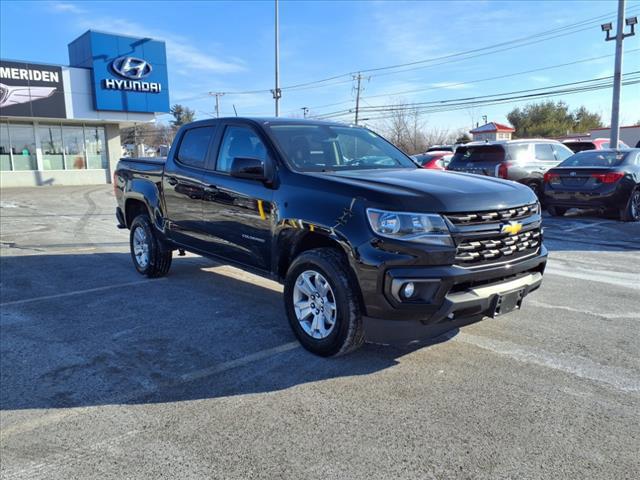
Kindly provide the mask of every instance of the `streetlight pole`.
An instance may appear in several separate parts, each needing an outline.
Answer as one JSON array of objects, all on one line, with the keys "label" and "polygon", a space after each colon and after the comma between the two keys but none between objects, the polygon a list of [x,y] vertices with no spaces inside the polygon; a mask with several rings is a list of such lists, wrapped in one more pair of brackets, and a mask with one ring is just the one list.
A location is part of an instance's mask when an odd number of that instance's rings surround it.
[{"label": "streetlight pole", "polygon": [[275,0],[275,88],[272,92],[275,103],[275,116],[279,118],[279,99],[281,98],[281,94],[279,74],[279,17],[278,0]]},{"label": "streetlight pole", "polygon": [[[610,138],[610,144],[611,148],[618,148],[620,128],[619,122],[620,104],[622,77],[623,51],[623,39],[629,36],[635,35],[635,26],[637,23],[637,17],[630,17],[624,20],[625,8],[625,0],[618,0],[618,6],[616,32],[615,38],[610,35],[612,28],[611,23],[601,25],[602,31],[606,32],[606,41],[611,41],[615,40],[616,44],[615,53],[615,64],[612,103]],[[624,33],[624,29],[625,23],[631,27],[631,33]]]}]

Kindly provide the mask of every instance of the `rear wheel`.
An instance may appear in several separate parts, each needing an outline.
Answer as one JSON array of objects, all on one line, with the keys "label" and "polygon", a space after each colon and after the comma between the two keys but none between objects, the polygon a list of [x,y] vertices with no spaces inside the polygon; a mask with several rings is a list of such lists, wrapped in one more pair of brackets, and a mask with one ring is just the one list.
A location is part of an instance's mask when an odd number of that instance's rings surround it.
[{"label": "rear wheel", "polygon": [[538,198],[539,199],[541,199],[542,195],[542,191],[541,184],[537,182],[533,181],[532,181],[525,184],[527,186],[533,191]]},{"label": "rear wheel", "polygon": [[547,206],[547,210],[550,215],[556,217],[564,216],[567,210],[567,208],[558,207],[552,206]]},{"label": "rear wheel", "polygon": [[632,192],[626,206],[620,211],[620,219],[623,221],[634,222],[640,221],[640,188],[635,188]]},{"label": "rear wheel", "polygon": [[132,259],[135,267],[138,272],[151,278],[161,277],[167,274],[170,268],[172,260],[172,251],[164,245],[152,226],[148,216],[145,214],[137,216],[132,222],[130,232],[130,247]]},{"label": "rear wheel", "polygon": [[357,294],[357,284],[353,274],[343,256],[337,251],[330,248],[321,248],[304,252],[294,260],[288,271],[285,279],[284,294],[285,308],[291,328],[302,345],[311,352],[321,356],[334,356],[346,354],[358,348],[364,341],[364,332],[362,316]]}]

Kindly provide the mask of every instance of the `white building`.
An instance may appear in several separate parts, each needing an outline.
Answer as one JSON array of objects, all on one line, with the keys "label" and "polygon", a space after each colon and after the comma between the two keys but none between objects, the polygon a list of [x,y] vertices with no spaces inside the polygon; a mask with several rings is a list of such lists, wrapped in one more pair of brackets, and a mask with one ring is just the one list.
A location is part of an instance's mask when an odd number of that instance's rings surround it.
[{"label": "white building", "polygon": [[511,140],[511,136],[516,130],[509,126],[495,122],[489,122],[470,131],[474,141],[486,141],[507,140]]},{"label": "white building", "polygon": [[[167,112],[169,105],[166,78],[166,58],[164,42],[88,31],[69,45],[70,66],[64,66],[20,61],[0,60],[0,187],[20,186],[101,184],[110,182],[113,170],[122,153],[120,135],[120,129],[137,123],[154,121],[156,112]],[[145,89],[145,85],[152,85],[161,92]],[[128,77],[142,79],[141,81],[121,80]]]}]

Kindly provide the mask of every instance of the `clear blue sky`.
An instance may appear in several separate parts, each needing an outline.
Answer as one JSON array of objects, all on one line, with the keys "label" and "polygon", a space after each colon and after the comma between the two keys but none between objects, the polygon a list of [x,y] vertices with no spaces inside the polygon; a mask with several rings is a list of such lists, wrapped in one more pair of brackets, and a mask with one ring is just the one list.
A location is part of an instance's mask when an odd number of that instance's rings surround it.
[{"label": "clear blue sky", "polygon": [[[3,58],[68,64],[67,44],[88,29],[157,38],[167,42],[172,104],[179,102],[195,109],[199,118],[212,115],[214,100],[204,97],[208,91],[238,91],[273,88],[273,1],[222,2],[202,1],[91,2],[85,1],[18,2],[3,0],[0,4],[0,53]],[[283,87],[365,69],[422,60],[496,44],[606,14],[614,22],[617,1],[496,1],[358,2],[336,1],[280,1],[281,33],[281,83]],[[612,54],[615,42],[604,42],[598,19],[584,31],[504,52],[392,74],[371,73],[364,83],[363,106],[460,98],[541,87],[611,75],[614,57],[502,79],[462,85],[454,84]],[[283,92],[282,114],[300,116],[303,105],[320,114],[354,107],[353,84],[346,76],[318,88]],[[452,130],[466,128],[486,114],[490,120],[506,122],[506,112],[523,102],[427,115],[429,127]],[[272,115],[273,101],[268,93],[242,95],[227,95],[221,99],[222,114],[233,115],[233,103],[241,114]],[[572,107],[585,106],[603,115],[604,122],[609,123],[611,90],[559,97]],[[624,87],[621,118],[624,125],[640,120],[640,85]],[[640,50],[626,54],[624,71],[640,70]],[[625,40],[625,51],[640,49],[640,34]],[[640,1],[627,1],[628,15],[640,15]]]}]

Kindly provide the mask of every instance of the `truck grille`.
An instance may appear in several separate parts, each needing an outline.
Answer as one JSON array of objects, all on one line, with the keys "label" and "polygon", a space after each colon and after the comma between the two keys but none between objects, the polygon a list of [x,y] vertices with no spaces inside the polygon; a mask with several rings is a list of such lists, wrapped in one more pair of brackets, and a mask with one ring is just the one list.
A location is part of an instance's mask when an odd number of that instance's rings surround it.
[{"label": "truck grille", "polygon": [[539,228],[531,230],[514,235],[502,235],[486,239],[464,239],[458,245],[455,259],[455,263],[461,266],[469,267],[510,261],[524,258],[535,254],[539,249],[541,242],[541,233]]},{"label": "truck grille", "polygon": [[479,212],[447,214],[446,217],[452,223],[458,226],[494,223],[504,220],[508,221],[526,218],[540,212],[539,205],[535,202],[534,204],[526,205],[509,209],[489,211]]}]

